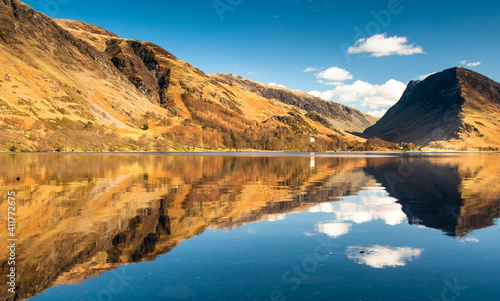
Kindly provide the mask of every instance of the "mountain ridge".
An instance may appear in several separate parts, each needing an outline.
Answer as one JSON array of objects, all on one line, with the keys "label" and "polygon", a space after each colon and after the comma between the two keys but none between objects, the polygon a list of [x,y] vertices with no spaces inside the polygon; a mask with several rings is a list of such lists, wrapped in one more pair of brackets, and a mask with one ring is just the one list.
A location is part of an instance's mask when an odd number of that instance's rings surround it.
[{"label": "mountain ridge", "polygon": [[[211,149],[300,150],[346,150],[361,148],[364,140],[348,133],[326,122],[323,117],[292,105],[266,98],[235,85],[221,83],[208,76],[202,71],[179,59],[166,50],[152,43],[122,38],[100,27],[79,21],[53,19],[36,11],[18,0],[3,0],[0,4],[0,84],[2,91],[0,95],[0,149],[15,151],[44,151],[63,150],[98,151],[131,150],[151,151]],[[317,140],[313,145],[309,140],[312,136]]]},{"label": "mountain ridge", "polygon": [[296,106],[307,111],[309,113],[315,112],[325,117],[332,126],[348,132],[361,132],[369,126],[373,125],[378,119],[370,115],[350,107],[330,101],[326,101],[322,99],[300,91],[287,89],[279,87],[259,83],[242,77],[229,74],[216,74],[209,75],[222,83],[231,84],[236,84],[249,91],[258,94],[267,99],[275,99],[284,103]]}]

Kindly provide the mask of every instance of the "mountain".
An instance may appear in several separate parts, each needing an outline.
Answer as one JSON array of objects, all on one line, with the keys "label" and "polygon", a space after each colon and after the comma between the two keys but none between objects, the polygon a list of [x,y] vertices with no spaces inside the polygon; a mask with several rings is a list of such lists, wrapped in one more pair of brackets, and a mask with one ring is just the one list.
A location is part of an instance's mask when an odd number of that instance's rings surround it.
[{"label": "mountain", "polygon": [[[1,0],[0,8],[0,150],[23,151],[115,151],[156,151],[208,149],[245,149],[309,151],[359,149],[364,140],[344,131],[358,131],[373,123],[374,119],[353,109],[336,104],[312,106],[306,96],[282,89],[281,94],[298,96],[281,96],[272,91],[264,96],[241,86],[218,81],[153,43],[121,38],[105,29],[78,21],[52,19],[17,0]],[[281,101],[270,99],[271,94],[276,95]],[[311,137],[317,138],[314,143],[309,142]]]},{"label": "mountain", "polygon": [[363,135],[367,137],[376,137],[393,142],[410,142],[418,145],[444,148],[496,147],[500,146],[500,84],[480,74],[462,67],[455,67],[432,75],[421,81],[411,81],[401,98],[377,123],[364,131]]},{"label": "mountain", "polygon": [[275,99],[283,103],[298,107],[308,112],[312,117],[316,113],[325,117],[328,122],[333,126],[348,132],[362,132],[368,127],[376,123],[378,119],[372,116],[347,106],[333,102],[324,100],[306,93],[294,90],[290,90],[280,87],[262,84],[257,82],[246,79],[242,77],[229,74],[212,74],[211,77],[224,84],[236,85],[246,90],[257,94],[268,99]]}]

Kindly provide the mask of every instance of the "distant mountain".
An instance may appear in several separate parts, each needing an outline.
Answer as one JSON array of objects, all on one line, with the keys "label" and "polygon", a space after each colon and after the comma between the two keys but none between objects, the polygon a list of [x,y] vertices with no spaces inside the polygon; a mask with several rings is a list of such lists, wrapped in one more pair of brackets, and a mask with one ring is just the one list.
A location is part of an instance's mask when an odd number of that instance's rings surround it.
[{"label": "distant mountain", "polygon": [[368,127],[374,124],[378,119],[372,116],[347,106],[330,101],[326,101],[322,99],[300,91],[284,89],[280,87],[262,84],[242,77],[229,74],[212,74],[211,77],[222,83],[236,85],[241,87],[246,90],[257,94],[268,99],[275,99],[283,103],[298,107],[310,113],[317,113],[325,117],[330,124],[335,127],[350,132],[362,132]]},{"label": "distant mountain", "polygon": [[[0,150],[23,151],[44,151],[63,150],[97,151],[130,150],[153,151],[206,149],[246,149],[311,151],[318,150],[341,150],[356,149],[363,140],[343,131],[360,131],[374,122],[373,118],[353,109],[336,104],[309,105],[310,100],[305,96],[295,97],[296,93],[283,90],[276,96],[280,101],[269,99],[273,91],[264,96],[239,85],[227,84],[216,80],[155,44],[141,41],[124,39],[100,27],[77,21],[52,19],[17,0],[1,0],[0,8]],[[316,138],[316,142],[310,143],[310,137]]]},{"label": "distant mountain", "polygon": [[367,137],[374,137],[393,142],[410,142],[422,146],[428,145],[442,147],[500,147],[500,84],[478,73],[461,67],[456,67],[434,74],[421,81],[411,81],[399,102],[395,105],[374,125],[365,130],[363,135]]}]

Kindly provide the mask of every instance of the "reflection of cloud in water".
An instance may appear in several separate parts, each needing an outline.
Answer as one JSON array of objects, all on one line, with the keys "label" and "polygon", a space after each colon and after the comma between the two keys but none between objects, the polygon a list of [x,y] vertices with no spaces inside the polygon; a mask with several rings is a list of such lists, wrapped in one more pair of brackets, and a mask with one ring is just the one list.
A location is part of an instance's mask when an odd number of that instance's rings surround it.
[{"label": "reflection of cloud in water", "polygon": [[[363,187],[363,190],[373,191],[386,192],[386,188],[382,186],[366,186],[368,187]],[[379,185],[381,185],[380,183]]]},{"label": "reflection of cloud in water", "polygon": [[478,243],[479,241],[479,239],[475,237],[467,237],[465,238],[460,240],[460,242],[465,243],[465,242]]},{"label": "reflection of cloud in water", "polygon": [[392,247],[375,245],[370,247],[351,246],[347,248],[347,257],[359,264],[364,264],[376,268],[394,267],[401,266],[405,266],[408,261],[419,258],[423,250],[421,249],[406,247]]},{"label": "reflection of cloud in water", "polygon": [[390,197],[383,197],[375,195],[369,196],[362,196],[359,203],[341,201],[336,203],[329,203],[319,204],[311,208],[310,212],[336,213],[336,218],[335,222],[341,222],[351,221],[357,223],[363,223],[378,219],[384,220],[386,224],[395,225],[402,223],[406,217],[406,216],[402,210],[402,206],[397,203],[397,199]]},{"label": "reflection of cloud in water", "polygon": [[332,203],[323,203],[312,207],[309,210],[309,212],[316,213],[320,212],[327,213],[333,213],[335,212]]},{"label": "reflection of cloud in water", "polygon": [[273,215],[269,216],[267,220],[272,222],[274,221],[278,221],[285,220],[286,216],[285,214],[282,214],[278,215]]},{"label": "reflection of cloud in water", "polygon": [[335,238],[348,233],[350,231],[351,225],[352,224],[342,223],[320,223],[316,225],[316,231],[323,233]]}]

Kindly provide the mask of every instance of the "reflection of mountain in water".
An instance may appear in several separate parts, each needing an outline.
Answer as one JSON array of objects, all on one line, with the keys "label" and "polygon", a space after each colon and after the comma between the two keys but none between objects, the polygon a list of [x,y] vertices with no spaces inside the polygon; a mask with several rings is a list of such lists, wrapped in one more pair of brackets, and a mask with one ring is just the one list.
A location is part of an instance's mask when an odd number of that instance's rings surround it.
[{"label": "reflection of mountain in water", "polygon": [[401,158],[396,160],[384,159],[367,159],[367,166],[363,169],[368,173],[373,175],[386,188],[390,195],[398,199],[410,223],[443,230],[447,235],[461,237],[474,230],[494,225],[494,219],[500,217],[500,186],[497,180],[500,175],[500,168],[497,154],[469,155],[456,155],[419,158]]},{"label": "reflection of mountain in water", "polygon": [[[250,222],[271,218],[277,214],[306,210],[320,202],[330,202],[342,196],[354,194],[368,181],[361,169],[365,159],[317,159],[315,167],[311,168],[309,158],[292,158],[189,156],[52,155],[25,155],[17,156],[0,156],[0,161],[4,167],[2,179],[12,179],[22,174],[21,181],[0,182],[0,194],[15,189],[18,197],[19,225],[17,231],[20,246],[18,250],[18,299],[28,298],[54,285],[79,281],[126,263],[152,260],[158,255],[168,252],[180,242],[203,232],[207,227],[230,228]],[[0,250],[2,273],[6,271],[6,252]],[[1,210],[6,209],[6,203],[1,203]],[[4,284],[0,284],[1,291],[5,293]],[[5,239],[3,232],[0,239]]]},{"label": "reflection of mountain in water", "polygon": [[[450,235],[462,236],[471,230],[492,225],[493,219],[499,216],[500,188],[496,180],[500,174],[500,169],[492,158],[485,155],[450,157],[433,157],[426,159],[362,158],[330,158],[318,156],[312,165],[309,157],[182,156],[82,154],[20,154],[16,155],[0,155],[0,195],[7,195],[7,191],[15,190],[17,196],[18,224],[16,232],[18,239],[17,259],[19,275],[16,299],[26,299],[57,284],[73,283],[115,268],[123,264],[150,260],[169,251],[183,241],[202,233],[208,228],[231,228],[251,222],[268,219],[279,219],[280,214],[304,211],[334,212],[338,217],[334,222],[317,225],[320,232],[336,237],[349,232],[348,222],[364,222],[380,218],[390,225],[400,223],[402,219],[399,202],[411,223],[441,229]],[[343,196],[354,195],[367,186],[381,190],[370,175],[385,187],[392,197],[365,198],[358,205],[347,202],[329,204]],[[402,182],[392,187],[386,177],[387,172],[398,173],[398,163],[406,160],[416,166],[415,171]],[[6,247],[0,250],[1,273],[6,275]],[[6,212],[7,203],[1,199],[0,210]],[[0,295],[0,300],[13,300],[9,295]],[[1,294],[6,292],[5,283],[0,283]],[[5,241],[7,233],[1,231],[0,240]],[[373,251],[370,258],[386,253]],[[0,223],[6,223],[5,216],[0,216]],[[21,175],[19,182],[14,179]]]}]

